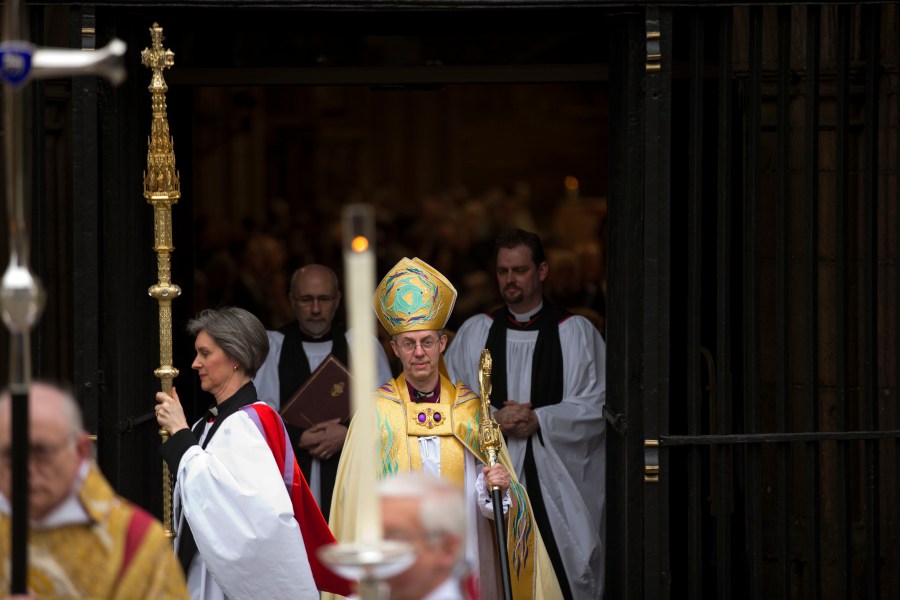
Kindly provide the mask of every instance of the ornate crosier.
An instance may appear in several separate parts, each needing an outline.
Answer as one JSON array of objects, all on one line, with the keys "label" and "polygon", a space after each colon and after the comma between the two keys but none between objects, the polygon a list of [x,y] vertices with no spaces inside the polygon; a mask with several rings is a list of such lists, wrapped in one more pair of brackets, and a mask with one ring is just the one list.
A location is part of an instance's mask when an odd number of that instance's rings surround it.
[{"label": "ornate crosier", "polygon": [[[171,301],[182,293],[180,287],[171,283],[171,271],[170,258],[173,251],[171,209],[180,197],[179,175],[175,168],[175,157],[167,119],[165,94],[168,89],[163,77],[163,70],[174,65],[174,52],[162,48],[163,29],[155,22],[150,29],[152,46],[143,50],[141,54],[143,64],[152,70],[151,84],[148,88],[151,94],[152,110],[151,134],[148,140],[147,168],[144,174],[144,197],[154,210],[154,249],[157,254],[158,282],[149,288],[149,295],[159,302],[159,332],[160,366],[153,372],[161,381],[162,392],[171,394],[173,380],[180,372],[172,366],[172,320]],[[172,482],[168,465],[163,461],[163,523],[168,537],[175,538],[172,520]],[[168,434],[163,428],[158,431],[164,442],[168,439]]]},{"label": "ornate crosier", "polygon": [[[481,451],[488,457],[488,465],[492,467],[498,463],[498,457],[501,447],[501,434],[499,424],[493,419],[489,397],[492,389],[491,383],[492,361],[490,351],[486,348],[482,350],[479,365],[479,379],[482,407],[482,415],[479,427],[479,439]],[[493,508],[497,551],[501,574],[501,581],[505,600],[512,600],[511,582],[504,522],[502,499],[499,486],[493,485],[491,489]]]}]

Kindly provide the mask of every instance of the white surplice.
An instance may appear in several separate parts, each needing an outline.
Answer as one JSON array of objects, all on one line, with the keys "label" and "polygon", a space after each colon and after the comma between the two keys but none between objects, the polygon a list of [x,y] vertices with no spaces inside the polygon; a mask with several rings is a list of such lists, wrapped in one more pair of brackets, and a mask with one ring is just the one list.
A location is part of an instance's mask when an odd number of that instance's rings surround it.
[{"label": "white surplice", "polygon": [[187,572],[188,586],[193,600],[256,599],[304,599],[315,600],[319,597],[288,491],[271,450],[257,426],[242,409],[225,418],[205,449],[201,448],[209,427],[204,432],[199,441],[185,452],[179,464],[174,495],[174,520],[180,533],[185,517],[189,523],[198,549]]},{"label": "white surplice", "polygon": [[[556,544],[560,552],[574,598],[602,598],[604,578],[605,508],[605,424],[603,414],[605,398],[605,343],[594,326],[584,317],[570,316],[559,325],[563,362],[563,398],[559,404],[540,407],[535,410],[540,425],[540,440],[537,433],[532,435],[532,449],[541,484],[541,489]],[[475,390],[479,390],[478,365],[493,319],[483,313],[470,318],[462,325],[445,353],[446,364],[453,380],[461,380]],[[531,376],[533,356],[538,331],[521,331],[510,328],[507,332],[507,379],[508,399],[523,402],[531,402]],[[529,488],[523,470],[526,440],[507,437],[507,445],[520,481]]]}]

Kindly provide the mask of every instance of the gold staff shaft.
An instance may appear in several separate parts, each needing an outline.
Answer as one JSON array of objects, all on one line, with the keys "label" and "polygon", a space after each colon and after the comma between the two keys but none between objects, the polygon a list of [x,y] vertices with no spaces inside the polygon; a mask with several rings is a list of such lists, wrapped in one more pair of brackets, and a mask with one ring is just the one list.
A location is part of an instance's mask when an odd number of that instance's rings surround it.
[{"label": "gold staff shaft", "polygon": [[[179,175],[175,167],[175,157],[167,119],[165,94],[168,88],[163,77],[163,70],[174,65],[174,53],[162,47],[163,35],[162,28],[156,23],[150,28],[152,47],[142,50],[142,63],[152,70],[151,84],[147,87],[151,93],[152,111],[151,135],[148,140],[147,169],[144,173],[144,197],[154,210],[154,249],[157,255],[158,282],[149,288],[149,295],[159,302],[159,324],[160,366],[153,372],[161,381],[161,390],[171,395],[173,379],[180,373],[172,366],[172,301],[181,294],[181,288],[171,283],[171,254],[174,249],[172,241],[172,207],[180,197]],[[175,538],[172,520],[172,478],[167,464],[163,461],[163,522],[167,536]],[[164,429],[160,429],[159,433],[164,442],[169,438]]]},{"label": "gold staff shaft", "polygon": [[[479,365],[479,382],[481,390],[482,416],[479,428],[479,438],[481,450],[487,455],[489,467],[498,463],[498,457],[501,447],[501,433],[499,425],[493,418],[489,398],[492,388],[491,384],[492,360],[489,349],[482,349]],[[493,484],[491,491],[493,504],[496,541],[501,582],[504,600],[512,600],[511,573],[509,565],[509,557],[504,526],[504,512],[502,506],[501,488]]]}]

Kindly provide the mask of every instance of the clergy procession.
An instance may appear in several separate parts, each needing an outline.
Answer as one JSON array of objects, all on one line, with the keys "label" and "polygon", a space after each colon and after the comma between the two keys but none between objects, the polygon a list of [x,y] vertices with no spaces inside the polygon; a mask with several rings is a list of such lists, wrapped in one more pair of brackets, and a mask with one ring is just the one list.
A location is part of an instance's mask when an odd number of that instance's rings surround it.
[{"label": "clergy procession", "polygon": [[[173,545],[157,520],[115,494],[94,465],[75,399],[59,385],[34,382],[30,387],[29,597],[38,598],[365,598],[360,573],[329,560],[327,550],[361,543],[361,502],[380,496],[383,541],[401,543],[406,550],[378,575],[379,599],[602,598],[603,590],[604,461],[602,405],[604,400],[604,341],[588,320],[554,306],[541,290],[550,268],[538,235],[516,229],[499,235],[496,244],[496,273],[505,306],[467,320],[455,335],[445,328],[458,297],[453,283],[419,258],[401,258],[366,300],[365,311],[374,312],[402,369],[395,377],[374,332],[355,331],[334,319],[342,297],[335,272],[320,264],[307,265],[294,273],[288,293],[297,318],[277,331],[267,331],[257,317],[239,306],[202,310],[185,328],[195,341],[194,369],[201,387],[213,400],[206,414],[190,424],[175,387],[156,393],[155,417],[166,435],[159,451],[173,476]],[[354,339],[370,352],[378,385],[369,390],[373,411],[298,427],[278,414],[285,403],[337,403],[332,394],[297,392],[352,384]],[[0,396],[1,529],[10,534],[10,394]],[[310,387],[310,381],[329,376],[318,368],[330,356],[348,368],[345,380]],[[486,420],[502,431],[495,462],[489,459],[482,432]],[[366,490],[358,468],[372,472],[379,488]],[[3,585],[9,589],[9,550],[3,546]],[[481,353],[493,357],[486,387]]]},{"label": "clergy procession", "polygon": [[[377,274],[373,206],[348,205],[343,223],[345,296],[336,271],[322,262],[309,262],[294,271],[284,296],[295,318],[270,330],[251,308],[222,303],[202,309],[185,324],[173,324],[171,306],[182,290],[171,281],[172,207],[181,195],[165,110],[163,69],[171,66],[172,55],[163,50],[161,28],[153,26],[153,45],[141,57],[152,71],[153,125],[143,191],[153,210],[159,281],[149,289],[160,310],[160,389],[146,398],[159,429],[164,503],[161,521],[116,492],[95,464],[95,450],[73,391],[63,382],[31,380],[28,341],[41,310],[41,284],[30,275],[20,190],[10,187],[12,277],[3,277],[3,317],[12,334],[10,382],[0,397],[0,584],[12,599],[190,598],[200,600],[356,598],[402,600],[600,600],[604,590],[605,462],[605,343],[596,325],[555,305],[543,287],[551,269],[539,235],[515,227],[498,235],[494,249],[496,281],[503,304],[466,319],[456,332],[449,327],[460,295],[450,278],[421,258],[397,255],[388,271]],[[190,376],[172,367],[172,336],[187,335],[194,341]],[[197,384],[209,401],[203,414],[193,414],[177,392]],[[21,170],[7,145],[7,174]],[[15,118],[14,100],[4,107]]]}]

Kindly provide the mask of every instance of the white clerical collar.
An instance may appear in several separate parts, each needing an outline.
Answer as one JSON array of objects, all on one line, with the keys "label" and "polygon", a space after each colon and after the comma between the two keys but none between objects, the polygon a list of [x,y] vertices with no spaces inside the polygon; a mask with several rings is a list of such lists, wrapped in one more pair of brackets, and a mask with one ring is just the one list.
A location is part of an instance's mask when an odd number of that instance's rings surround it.
[{"label": "white clerical collar", "polygon": [[[90,517],[85,510],[78,496],[90,468],[89,460],[83,460],[80,466],[71,490],[65,500],[40,521],[30,521],[30,526],[36,529],[50,529],[73,524],[86,524],[92,521]],[[7,515],[12,513],[10,501],[4,495],[0,493],[0,513]]]},{"label": "white clerical collar", "polygon": [[527,322],[531,320],[543,307],[543,300],[537,306],[530,311],[523,313],[518,313],[510,309],[510,312],[518,322]]}]

